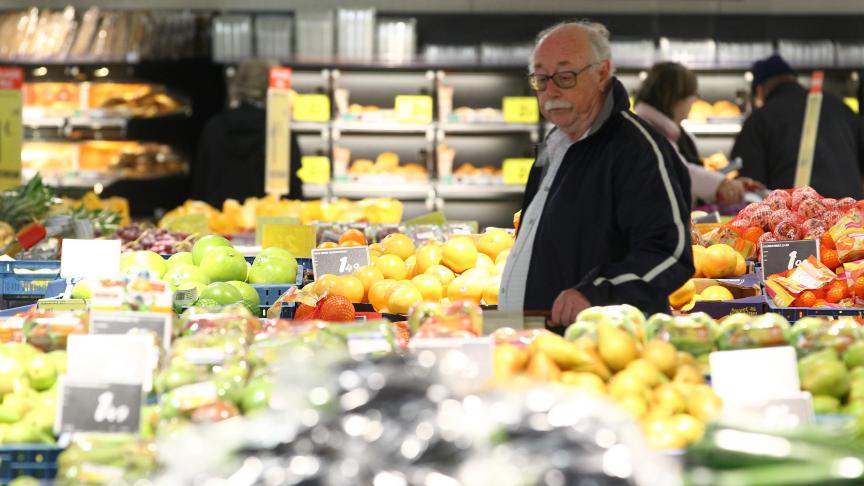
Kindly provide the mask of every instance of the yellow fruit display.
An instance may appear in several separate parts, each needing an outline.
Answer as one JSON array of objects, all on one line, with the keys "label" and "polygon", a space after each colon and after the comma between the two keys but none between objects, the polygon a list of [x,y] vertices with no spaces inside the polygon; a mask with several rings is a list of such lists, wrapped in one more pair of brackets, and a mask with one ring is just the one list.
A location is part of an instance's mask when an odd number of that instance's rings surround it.
[{"label": "yellow fruit display", "polygon": [[459,276],[451,281],[447,288],[447,297],[450,301],[463,300],[467,300],[479,305],[482,299],[484,289],[484,285],[483,281],[475,278],[467,278],[463,276]]},{"label": "yellow fruit display", "polygon": [[705,277],[703,270],[703,262],[706,250],[703,246],[699,245],[692,245],[693,256],[694,266],[694,278],[700,278]]},{"label": "yellow fruit display", "polygon": [[385,279],[402,280],[406,279],[408,272],[406,264],[399,256],[391,254],[384,254],[376,260],[375,265],[382,273]]},{"label": "yellow fruit display", "polygon": [[484,269],[490,272],[490,273],[494,271],[495,265],[494,261],[487,255],[482,253],[478,253],[474,268],[480,269]]},{"label": "yellow fruit display", "polygon": [[368,302],[368,293],[373,284],[384,279],[384,276],[380,269],[371,265],[361,267],[354,271],[352,275],[353,275],[359,279],[363,285],[364,289],[364,302]]},{"label": "yellow fruit display", "polygon": [[662,373],[650,362],[642,358],[640,358],[631,362],[625,369],[632,372],[642,379],[648,386],[653,388],[670,380]]},{"label": "yellow fruit display", "polygon": [[669,295],[668,299],[670,304],[673,308],[678,309],[689,303],[695,294],[695,284],[692,279],[688,279],[688,281],[678,289]]},{"label": "yellow fruit display", "polygon": [[501,279],[500,275],[496,275],[488,279],[483,291],[482,298],[484,303],[488,305],[497,305],[498,303],[500,285]]},{"label": "yellow fruit display", "polygon": [[502,251],[510,249],[513,245],[513,237],[506,231],[499,229],[489,229],[479,237],[477,244],[478,251],[494,260]]},{"label": "yellow fruit display", "polygon": [[553,360],[542,352],[536,352],[529,360],[527,367],[527,372],[530,377],[536,380],[553,382],[554,381],[558,381],[561,374],[561,371]]},{"label": "yellow fruit display", "polygon": [[444,289],[440,281],[434,276],[426,274],[421,274],[412,278],[411,281],[417,289],[422,295],[424,300],[436,302],[440,301],[444,295]]},{"label": "yellow fruit display", "polygon": [[397,283],[397,281],[390,279],[383,279],[373,284],[368,291],[368,300],[375,310],[379,311],[384,308],[387,308],[390,291],[392,290]]},{"label": "yellow fruit display", "polygon": [[407,314],[413,305],[423,300],[423,296],[417,288],[411,282],[401,282],[396,284],[390,293],[388,299],[387,308],[391,313],[400,314]]},{"label": "yellow fruit display", "polygon": [[495,259],[496,266],[498,264],[505,263],[507,260],[510,254],[511,251],[512,250],[509,249],[501,251]]},{"label": "yellow fruit display", "polygon": [[417,250],[416,257],[416,269],[418,274],[426,273],[431,268],[439,264],[443,255],[443,250],[441,246],[433,244],[427,244]]},{"label": "yellow fruit display", "polygon": [[610,369],[614,371],[618,371],[623,369],[631,362],[637,358],[638,353],[637,344],[634,338],[628,333],[622,329],[606,323],[602,323],[597,327],[598,347],[599,353],[603,360]]},{"label": "yellow fruit display", "polygon": [[666,375],[670,379],[674,377],[675,370],[677,369],[678,362],[677,349],[671,344],[665,341],[659,340],[652,340],[644,347],[641,358],[650,362],[660,371]]},{"label": "yellow fruit display", "polygon": [[632,372],[621,372],[612,377],[608,385],[608,391],[611,397],[619,397],[627,395],[640,395],[644,396],[651,388],[636,374]]},{"label": "yellow fruit display", "polygon": [[333,295],[339,295],[345,297],[351,302],[355,303],[362,302],[365,292],[365,288],[363,283],[357,276],[349,275],[337,276],[329,291]]},{"label": "yellow fruit display", "polygon": [[632,416],[639,419],[646,415],[648,411],[648,405],[643,395],[639,394],[626,394],[617,397],[616,403]]},{"label": "yellow fruit display", "polygon": [[315,292],[319,295],[329,292],[332,287],[335,283],[338,277],[334,275],[325,274],[318,278],[315,283]]},{"label": "yellow fruit display", "polygon": [[512,345],[504,344],[495,347],[493,362],[493,376],[498,379],[504,379],[512,377],[519,373],[525,367],[529,357],[527,352],[523,349]]},{"label": "yellow fruit display", "polygon": [[719,285],[713,285],[704,289],[700,294],[701,300],[708,301],[718,301],[731,300],[735,298],[729,289]]},{"label": "yellow fruit display", "polygon": [[453,271],[446,267],[442,265],[434,265],[426,270],[425,274],[431,275],[437,278],[441,282],[444,287],[448,286],[456,277]]},{"label": "yellow fruit display", "polygon": [[600,377],[593,373],[587,372],[564,371],[561,375],[560,379],[561,383],[568,385],[577,390],[601,395],[605,395],[606,391],[606,384]]},{"label": "yellow fruit display", "polygon": [[404,234],[398,233],[394,233],[389,235],[388,235],[382,240],[381,244],[384,254],[396,255],[404,261],[415,253],[415,246],[411,238]]},{"label": "yellow fruit display", "polygon": [[736,252],[732,247],[724,244],[716,244],[707,248],[702,257],[701,270],[706,278],[726,278],[735,275],[737,261]]},{"label": "yellow fruit display", "polygon": [[449,239],[443,246],[441,263],[455,273],[459,274],[471,268],[476,263],[478,252],[476,246],[471,238],[463,236],[457,236]]},{"label": "yellow fruit display", "polygon": [[745,261],[743,257],[740,253],[736,251],[735,253],[736,259],[736,264],[735,269],[734,276],[741,276],[747,274],[747,266]]},{"label": "yellow fruit display", "polygon": [[416,269],[416,255],[412,255],[405,260],[407,274],[406,278],[410,279],[417,275],[418,273]]}]

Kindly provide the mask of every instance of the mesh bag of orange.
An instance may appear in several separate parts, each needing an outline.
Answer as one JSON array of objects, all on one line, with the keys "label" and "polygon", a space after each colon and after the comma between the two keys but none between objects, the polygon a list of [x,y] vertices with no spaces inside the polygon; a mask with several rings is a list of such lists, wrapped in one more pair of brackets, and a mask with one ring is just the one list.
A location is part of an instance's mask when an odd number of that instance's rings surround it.
[{"label": "mesh bag of orange", "polygon": [[[765,283],[765,290],[777,306],[784,307],[794,306],[799,307],[814,307],[818,298],[814,292],[818,292],[821,296],[823,290],[837,280],[837,275],[813,256],[811,256],[794,269],[785,273],[789,275],[780,274],[769,276]],[[813,295],[813,299],[805,299],[801,297]]]}]

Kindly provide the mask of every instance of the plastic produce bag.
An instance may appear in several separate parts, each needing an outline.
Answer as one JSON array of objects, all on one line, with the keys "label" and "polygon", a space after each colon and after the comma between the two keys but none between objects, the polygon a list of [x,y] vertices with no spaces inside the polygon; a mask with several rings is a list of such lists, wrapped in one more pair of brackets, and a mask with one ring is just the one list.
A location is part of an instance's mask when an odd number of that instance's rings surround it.
[{"label": "plastic produce bag", "polygon": [[666,341],[674,345],[678,350],[690,353],[696,356],[707,354],[714,350],[717,333],[717,326],[716,321],[705,313],[700,312],[692,314],[673,317],[662,313],[652,315],[648,320],[646,326],[646,336],[648,341],[655,339]]},{"label": "plastic produce bag", "polygon": [[57,484],[63,486],[84,485],[129,484],[152,477],[157,467],[157,451],[154,443],[140,440],[134,436],[122,434],[80,434],[75,436],[71,444],[58,458]]},{"label": "plastic produce bag", "polygon": [[625,304],[609,306],[595,306],[584,310],[578,314],[576,320],[565,332],[565,338],[572,341],[584,336],[588,336],[596,339],[596,326],[602,321],[624,329],[639,341],[645,343],[645,318],[643,313],[632,305]]},{"label": "plastic produce bag", "polygon": [[754,317],[743,314],[734,314],[721,321],[717,339],[717,346],[719,350],[730,350],[759,348],[775,346],[783,346],[788,344],[788,335],[790,328],[788,321],[782,315],[770,313]]},{"label": "plastic produce bag", "polygon": [[789,343],[795,347],[799,357],[804,356],[828,348],[832,348],[843,354],[853,343],[863,338],[859,323],[852,318],[842,317],[836,320],[830,320],[818,317],[806,317],[797,321],[791,328],[789,332]]}]

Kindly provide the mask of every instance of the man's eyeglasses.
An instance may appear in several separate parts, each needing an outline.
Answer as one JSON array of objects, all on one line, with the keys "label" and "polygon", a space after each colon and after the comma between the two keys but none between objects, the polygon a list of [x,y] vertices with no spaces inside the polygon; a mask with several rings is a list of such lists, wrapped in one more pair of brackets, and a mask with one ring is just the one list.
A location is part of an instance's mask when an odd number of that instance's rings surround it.
[{"label": "man's eyeglasses", "polygon": [[550,75],[537,74],[533,73],[528,75],[529,86],[535,91],[544,91],[550,78],[558,88],[565,89],[572,88],[577,85],[578,75],[599,63],[595,62],[588,65],[578,71],[563,71]]}]

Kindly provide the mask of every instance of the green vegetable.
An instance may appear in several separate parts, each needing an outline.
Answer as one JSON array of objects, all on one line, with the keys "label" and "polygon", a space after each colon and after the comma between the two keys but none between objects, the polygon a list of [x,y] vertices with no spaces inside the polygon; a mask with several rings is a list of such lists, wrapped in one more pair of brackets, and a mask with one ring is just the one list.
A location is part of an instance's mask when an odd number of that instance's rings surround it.
[{"label": "green vegetable", "polygon": [[0,193],[0,220],[8,223],[18,230],[26,225],[42,218],[46,215],[54,200],[54,191],[50,188],[45,186],[40,176],[37,175],[24,185],[12,190]]}]

